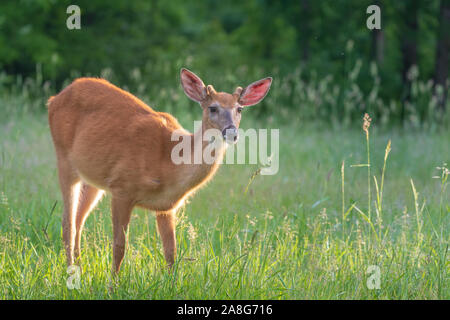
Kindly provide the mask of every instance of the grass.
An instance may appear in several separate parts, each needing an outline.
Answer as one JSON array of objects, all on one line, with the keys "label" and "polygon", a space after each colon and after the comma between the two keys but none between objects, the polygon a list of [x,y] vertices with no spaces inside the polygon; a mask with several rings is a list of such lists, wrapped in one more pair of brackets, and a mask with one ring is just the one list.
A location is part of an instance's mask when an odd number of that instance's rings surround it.
[{"label": "grass", "polygon": [[[448,275],[449,212],[448,175],[442,163],[450,163],[450,132],[446,129],[429,132],[399,131],[381,132],[373,120],[367,136],[362,129],[316,129],[294,124],[280,127],[280,172],[273,176],[254,175],[260,167],[253,165],[224,165],[213,180],[204,188],[179,212],[177,229],[178,257],[173,274],[166,270],[153,214],[138,208],[133,213],[129,233],[129,246],[117,281],[111,281],[112,253],[109,197],[105,197],[88,219],[83,235],[80,289],[69,290],[65,284],[69,276],[66,268],[61,235],[61,199],[57,179],[55,158],[45,115],[32,113],[3,118],[0,127],[0,299],[435,299],[450,299]],[[380,289],[370,289],[374,274],[372,265],[380,271]],[[243,119],[245,126],[267,127],[266,122]],[[389,139],[391,143],[391,152],[385,152]]]}]

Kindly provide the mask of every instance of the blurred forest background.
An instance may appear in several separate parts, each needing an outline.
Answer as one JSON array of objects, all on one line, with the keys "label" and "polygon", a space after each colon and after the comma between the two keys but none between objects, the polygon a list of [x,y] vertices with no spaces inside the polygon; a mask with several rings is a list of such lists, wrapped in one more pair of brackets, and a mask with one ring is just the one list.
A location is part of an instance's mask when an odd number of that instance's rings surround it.
[{"label": "blurred forest background", "polygon": [[[0,0],[0,299],[403,299],[449,299],[449,233],[450,95],[449,90],[450,0],[107,0]],[[192,130],[194,120],[201,119],[201,108],[184,95],[179,76],[181,66],[190,69],[219,91],[233,92],[235,88],[271,75],[275,81],[263,102],[244,111],[241,129],[279,129],[279,142],[270,130],[270,151],[279,161],[279,172],[274,175],[260,175],[266,161],[262,160],[263,131],[259,131],[258,164],[223,165],[214,180],[177,212],[177,239],[179,254],[173,272],[165,272],[166,266],[154,217],[141,208],[132,213],[127,252],[118,281],[111,282],[112,252],[112,228],[108,195],[87,220],[82,242],[80,290],[69,290],[65,282],[77,277],[66,269],[61,231],[62,202],[59,190],[56,159],[48,125],[46,101],[79,76],[103,77],[132,93],[157,110],[172,113],[187,130]],[[368,6],[377,4],[381,9],[381,30],[367,29]],[[67,29],[68,6],[77,4],[81,10],[81,30]],[[135,157],[124,150],[123,157]]]},{"label": "blurred forest background", "polygon": [[[270,114],[286,120],[317,121],[341,125],[359,124],[363,113],[368,112],[381,124],[418,127],[448,126],[450,102],[449,94],[450,0],[416,0],[398,1],[376,0],[287,0],[283,1],[267,0],[226,1],[216,0],[195,1],[177,0],[114,0],[108,1],[76,0],[1,0],[0,5],[0,91],[2,95],[14,95],[19,91],[37,99],[36,108],[45,110],[45,99],[80,75],[103,76],[165,111],[171,105],[188,104],[187,99],[181,98],[178,75],[180,67],[188,67],[219,90],[230,91],[237,85],[244,85],[270,74],[275,80],[273,89],[257,112],[261,116]],[[81,9],[81,30],[70,30],[66,27],[67,7],[76,3]],[[373,4],[381,7],[381,30],[369,30],[366,25],[368,6]]]}]

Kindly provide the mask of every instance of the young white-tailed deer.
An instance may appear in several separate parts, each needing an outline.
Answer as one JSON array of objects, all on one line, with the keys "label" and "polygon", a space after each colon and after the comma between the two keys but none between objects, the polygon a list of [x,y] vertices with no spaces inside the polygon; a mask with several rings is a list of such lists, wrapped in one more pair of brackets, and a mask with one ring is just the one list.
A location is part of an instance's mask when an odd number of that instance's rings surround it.
[{"label": "young white-tailed deer", "polygon": [[[133,95],[102,79],[92,78],[81,78],[76,80],[57,95],[48,100],[49,123],[56,153],[60,185],[64,206],[62,223],[67,262],[70,266],[79,258],[81,234],[85,220],[106,190],[112,195],[113,246],[114,271],[118,273],[125,251],[128,225],[133,207],[140,206],[156,212],[157,227],[162,240],[165,258],[169,266],[173,265],[176,253],[175,232],[175,213],[187,197],[212,177],[222,159],[225,147],[215,152],[213,164],[190,162],[175,165],[171,159],[171,151],[178,142],[171,139],[174,130],[183,130],[177,120],[169,114],[155,111]],[[186,131],[181,131],[184,136],[191,139],[191,148],[205,148],[209,142],[204,140],[202,135],[208,128],[221,130],[224,140],[230,142],[236,142],[242,108],[260,102],[268,92],[272,79],[266,78],[253,83],[245,88],[237,87],[233,94],[215,91],[211,85],[205,86],[200,78],[186,69],[181,69],[181,84],[187,96],[200,104],[203,109],[202,128],[193,134]]]}]

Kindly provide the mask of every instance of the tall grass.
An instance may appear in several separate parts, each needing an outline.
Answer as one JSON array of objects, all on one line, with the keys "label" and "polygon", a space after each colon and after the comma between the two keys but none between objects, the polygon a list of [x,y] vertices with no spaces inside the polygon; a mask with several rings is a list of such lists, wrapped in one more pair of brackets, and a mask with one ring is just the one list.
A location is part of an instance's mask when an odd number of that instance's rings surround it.
[{"label": "tall grass", "polygon": [[[392,131],[388,134],[378,131],[375,119],[365,133],[362,129],[333,130],[298,128],[295,124],[281,125],[280,172],[274,176],[257,175],[259,166],[223,166],[213,181],[203,189],[178,213],[177,238],[179,253],[173,273],[167,271],[153,216],[140,208],[133,212],[129,234],[129,245],[117,284],[111,281],[112,258],[109,196],[105,198],[89,217],[83,234],[80,289],[71,290],[65,285],[68,278],[61,237],[61,215],[62,205],[57,181],[55,161],[45,114],[16,112],[1,121],[0,130],[0,299],[230,299],[448,299],[448,249],[449,235],[448,167],[450,142],[447,130],[425,133]],[[371,265],[380,268],[380,289],[368,287]],[[254,120],[248,112],[243,126],[267,127],[269,120]],[[1,99],[0,108],[6,110],[23,98],[11,97]],[[196,115],[182,115],[183,122]],[[380,186],[376,176],[381,173]],[[364,170],[370,168],[369,178]]]},{"label": "tall grass", "polygon": [[[261,176],[259,166],[223,166],[213,181],[195,196],[178,215],[177,236],[179,254],[173,273],[167,272],[153,216],[138,208],[133,214],[129,233],[130,242],[118,283],[111,283],[111,230],[109,197],[105,198],[88,219],[83,237],[80,290],[71,290],[65,285],[68,278],[61,237],[61,202],[56,173],[56,166],[45,113],[45,100],[57,91],[53,83],[45,80],[38,65],[35,78],[10,77],[0,72],[0,241],[0,299],[96,299],[119,298],[144,299],[229,299],[287,299],[448,299],[448,255],[449,231],[448,167],[450,151],[449,114],[436,109],[432,83],[420,80],[416,69],[411,73],[412,94],[405,110],[404,131],[384,129],[400,122],[401,101],[386,101],[381,97],[382,88],[376,65],[369,66],[374,87],[367,93],[357,85],[362,63],[348,60],[349,74],[345,82],[340,82],[331,75],[321,77],[298,68],[285,76],[273,69],[274,85],[263,105],[249,109],[244,116],[243,127],[280,127],[280,172],[274,176]],[[200,110],[183,95],[176,75],[168,74],[166,65],[156,68],[167,81],[164,85],[146,80],[143,70],[133,70],[127,88],[156,109],[174,114],[186,128],[191,130],[193,120],[200,118]],[[259,69],[250,74],[244,66],[222,77],[198,74],[220,90],[232,91],[235,85],[244,85],[268,74]],[[381,269],[381,289],[371,289],[367,284],[372,265]],[[371,126],[369,118],[361,131],[361,116],[367,112],[373,117]],[[116,81],[112,70],[104,70],[100,76]]]}]

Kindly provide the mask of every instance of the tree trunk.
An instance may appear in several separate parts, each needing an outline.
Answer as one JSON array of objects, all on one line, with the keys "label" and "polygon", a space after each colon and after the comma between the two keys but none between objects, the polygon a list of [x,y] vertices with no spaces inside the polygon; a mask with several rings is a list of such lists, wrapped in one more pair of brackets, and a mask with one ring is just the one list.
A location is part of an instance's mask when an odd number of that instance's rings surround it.
[{"label": "tree trunk", "polygon": [[438,34],[438,38],[436,50],[435,74],[434,76],[435,90],[437,85],[441,85],[443,89],[443,95],[439,97],[438,104],[442,111],[446,109],[447,88],[446,81],[448,76],[449,62],[450,38],[450,0],[441,0],[440,5],[439,29]]},{"label": "tree trunk", "polygon": [[[384,39],[383,22],[383,18],[381,21],[381,29],[373,29],[372,32],[372,52],[373,54],[372,59],[374,59],[379,66],[383,63],[384,57]],[[377,0],[374,4],[380,7],[381,13],[383,13],[383,9],[382,5],[381,0]]]},{"label": "tree trunk", "polygon": [[419,5],[418,0],[405,1],[403,13],[399,16],[403,18],[404,24],[402,32],[400,36],[401,38],[401,45],[403,62],[402,71],[402,80],[404,88],[403,103],[401,118],[403,122],[405,116],[405,105],[411,98],[411,79],[409,79],[408,74],[412,66],[417,64],[418,61],[417,56],[417,45],[418,23],[418,9]]},{"label": "tree trunk", "polygon": [[309,0],[301,0],[301,13],[300,18],[298,22],[298,30],[299,34],[304,34],[300,42],[301,44],[301,61],[307,62],[309,58],[309,38],[311,34],[310,25],[311,8],[310,5]]}]

